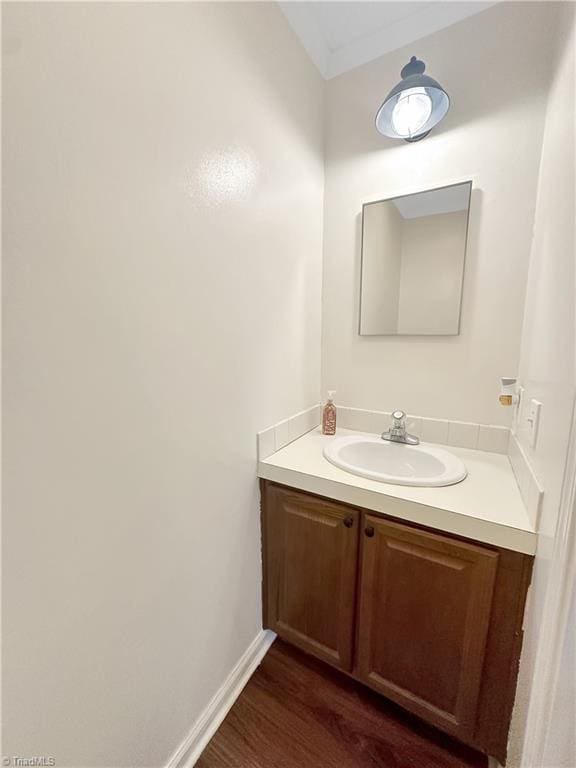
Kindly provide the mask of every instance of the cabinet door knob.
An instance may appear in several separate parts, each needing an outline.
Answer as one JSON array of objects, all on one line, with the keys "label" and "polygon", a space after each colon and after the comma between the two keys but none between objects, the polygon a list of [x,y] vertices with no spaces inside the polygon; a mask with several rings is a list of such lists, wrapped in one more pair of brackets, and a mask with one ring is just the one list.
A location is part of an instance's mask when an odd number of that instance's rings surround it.
[{"label": "cabinet door knob", "polygon": [[366,536],[370,538],[374,536],[375,531],[373,527],[371,526],[367,526],[364,532]]},{"label": "cabinet door knob", "polygon": [[352,527],[354,523],[354,518],[351,516],[349,516],[344,519],[344,523],[345,527],[350,528]]}]

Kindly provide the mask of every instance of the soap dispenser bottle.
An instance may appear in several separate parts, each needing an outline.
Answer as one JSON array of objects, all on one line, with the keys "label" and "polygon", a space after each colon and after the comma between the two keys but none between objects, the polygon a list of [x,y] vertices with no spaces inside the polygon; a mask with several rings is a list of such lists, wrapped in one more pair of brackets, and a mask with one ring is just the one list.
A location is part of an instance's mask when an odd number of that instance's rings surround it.
[{"label": "soap dispenser bottle", "polygon": [[501,389],[499,399],[500,404],[505,406],[518,405],[519,401],[519,396],[516,378],[502,377],[501,380]]},{"label": "soap dispenser bottle", "polygon": [[336,431],[336,408],[333,401],[335,393],[335,391],[331,390],[328,393],[327,403],[324,405],[322,417],[322,434],[327,435],[334,435]]}]

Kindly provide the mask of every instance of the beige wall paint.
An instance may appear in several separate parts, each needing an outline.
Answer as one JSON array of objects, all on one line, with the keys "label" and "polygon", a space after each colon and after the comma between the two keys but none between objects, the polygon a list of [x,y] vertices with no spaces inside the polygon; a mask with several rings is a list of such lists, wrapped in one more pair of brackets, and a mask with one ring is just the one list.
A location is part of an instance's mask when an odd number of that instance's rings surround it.
[{"label": "beige wall paint", "polygon": [[[518,437],[544,489],[538,545],[532,585],[532,594],[527,615],[517,701],[510,746],[510,768],[539,764],[547,768],[572,768],[576,764],[575,717],[576,680],[573,649],[576,644],[575,624],[568,621],[556,690],[547,686],[545,672],[555,665],[554,653],[561,653],[562,648],[550,648],[550,633],[554,631],[558,620],[558,594],[563,587],[574,590],[575,584],[558,584],[557,563],[559,544],[566,522],[558,528],[563,479],[574,404],[576,396],[575,260],[576,160],[574,143],[576,132],[576,55],[575,6],[565,2],[562,6],[558,36],[555,43],[554,71],[547,108],[534,228],[534,238],[529,272],[520,361],[520,380],[524,388],[524,406],[520,415]],[[542,405],[537,444],[532,448],[527,432],[525,419],[531,397],[540,400]],[[541,728],[542,712],[552,700],[552,728],[546,744],[534,744],[532,731]],[[525,721],[529,706],[532,727],[525,733]],[[536,764],[533,752],[524,752],[528,745],[539,752]]]},{"label": "beige wall paint", "polygon": [[4,251],[5,259],[4,754],[54,756],[58,766],[162,766],[260,629],[260,558],[258,494],[255,475],[255,432],[318,401],[322,208],[322,82],[275,4],[251,3],[4,3]]},{"label": "beige wall paint", "polygon": [[[412,45],[389,54],[327,82],[327,105],[323,304],[323,388],[337,388],[340,403],[382,411],[397,407],[427,416],[506,425],[511,415],[498,405],[499,376],[516,374],[535,201],[552,30],[556,10],[551,3],[502,3]],[[474,178],[460,336],[430,339],[377,337],[367,338],[357,335],[360,251],[360,215],[362,203]],[[448,88],[454,105],[444,122],[424,141],[411,145],[388,140],[377,133],[372,120],[388,89],[398,81],[400,69],[414,52],[428,63],[430,73]]]},{"label": "beige wall paint", "polygon": [[422,333],[422,329],[431,334],[453,334],[458,330],[464,265],[468,211],[420,217],[403,221],[402,230],[402,256],[398,318],[398,332],[408,334]]}]

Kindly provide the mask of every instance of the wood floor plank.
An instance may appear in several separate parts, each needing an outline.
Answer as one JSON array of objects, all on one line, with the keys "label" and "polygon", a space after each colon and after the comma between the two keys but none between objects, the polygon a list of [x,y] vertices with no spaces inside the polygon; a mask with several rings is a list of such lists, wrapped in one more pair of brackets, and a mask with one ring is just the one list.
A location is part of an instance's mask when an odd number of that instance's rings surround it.
[{"label": "wood floor plank", "polygon": [[487,768],[487,758],[406,714],[362,685],[277,639],[247,685],[197,763],[195,768]]}]

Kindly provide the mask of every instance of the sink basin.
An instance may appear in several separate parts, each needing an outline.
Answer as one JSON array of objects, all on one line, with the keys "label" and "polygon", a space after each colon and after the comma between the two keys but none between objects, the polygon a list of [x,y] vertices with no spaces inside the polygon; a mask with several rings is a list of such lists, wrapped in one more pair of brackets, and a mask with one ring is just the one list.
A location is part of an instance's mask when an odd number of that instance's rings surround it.
[{"label": "sink basin", "polygon": [[444,486],[458,483],[466,477],[467,473],[465,465],[459,458],[448,451],[426,443],[415,446],[385,441],[378,437],[353,435],[335,438],[326,445],[323,452],[326,459],[338,467],[350,473],[381,482],[410,486]]}]

